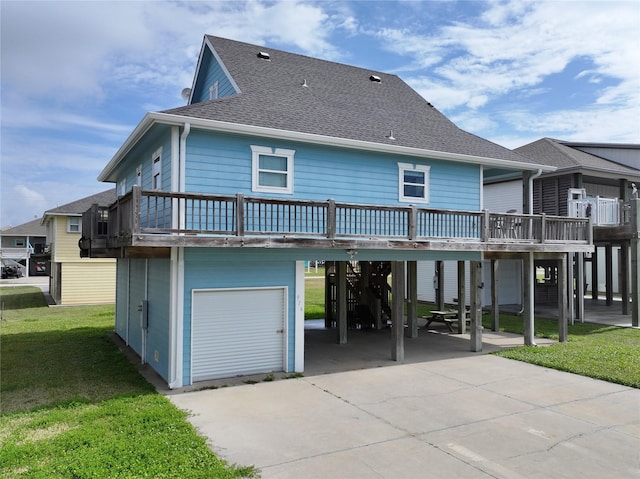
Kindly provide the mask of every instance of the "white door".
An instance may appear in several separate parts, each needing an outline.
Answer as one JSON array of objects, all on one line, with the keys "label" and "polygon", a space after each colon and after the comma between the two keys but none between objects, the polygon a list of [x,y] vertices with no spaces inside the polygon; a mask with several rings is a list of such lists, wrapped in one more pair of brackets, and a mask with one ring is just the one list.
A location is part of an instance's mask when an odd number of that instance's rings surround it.
[{"label": "white door", "polygon": [[192,310],[192,382],[211,379],[284,370],[286,329],[287,287],[274,288],[199,290],[193,291]]}]

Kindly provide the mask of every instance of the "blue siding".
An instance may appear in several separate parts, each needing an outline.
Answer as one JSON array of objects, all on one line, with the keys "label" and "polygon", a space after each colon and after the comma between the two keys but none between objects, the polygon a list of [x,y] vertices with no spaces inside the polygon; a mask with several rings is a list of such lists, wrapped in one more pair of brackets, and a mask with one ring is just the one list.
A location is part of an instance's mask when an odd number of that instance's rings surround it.
[{"label": "blue siding", "polygon": [[[149,324],[147,336],[147,362],[168,382],[169,359],[170,315],[170,261],[166,259],[149,259],[148,268],[148,306]],[[158,354],[158,361],[154,360],[156,350]]]},{"label": "blue siding", "polygon": [[192,104],[207,101],[209,100],[209,88],[218,80],[218,98],[232,95],[236,93],[235,89],[223,70],[218,63],[214,56],[208,48],[205,48],[198,72],[198,76],[196,80],[192,97]]},{"label": "blue siding", "polygon": [[129,292],[128,287],[129,263],[129,259],[117,259],[116,272],[117,277],[116,288],[116,306],[115,331],[123,340],[127,341],[127,323],[128,319],[127,300]]},{"label": "blue siding", "polygon": [[156,128],[141,141],[136,146],[127,156],[126,160],[118,167],[116,180],[117,194],[120,195],[120,183],[125,177],[127,190],[129,192],[136,181],[136,170],[138,166],[142,166],[142,189],[151,189],[152,185],[152,155],[162,146],[162,154],[161,159],[162,165],[161,178],[162,190],[166,191],[170,191],[171,185],[171,128],[167,126],[161,126]]},{"label": "blue siding", "polygon": [[128,344],[138,355],[142,356],[142,331],[140,323],[140,313],[137,306],[146,298],[146,283],[145,278],[146,260],[142,259],[130,259],[130,267],[129,302],[128,319],[129,323],[128,327],[129,335],[129,339]]},{"label": "blue siding", "polygon": [[[399,202],[398,163],[430,165],[430,203],[419,206],[448,209],[480,210],[480,167],[477,165],[359,151],[236,135],[227,135],[193,129],[187,141],[186,191],[195,193],[226,194],[242,193],[252,196],[265,196],[321,200],[332,199],[342,202],[389,205],[408,204]],[[295,150],[294,169],[294,195],[280,195],[272,193],[255,193],[251,191],[251,145],[256,145]]]},{"label": "blue siding", "polygon": [[288,335],[287,340],[289,355],[287,359],[288,368],[292,371],[294,366],[295,336],[294,324],[295,320],[295,261],[287,260],[281,255],[277,258],[273,258],[269,255],[265,255],[263,250],[230,250],[195,248],[186,248],[185,252],[184,305],[184,365],[183,372],[184,384],[189,384],[190,380],[191,334],[191,310],[192,290],[206,288],[235,288],[277,286],[288,286]]}]

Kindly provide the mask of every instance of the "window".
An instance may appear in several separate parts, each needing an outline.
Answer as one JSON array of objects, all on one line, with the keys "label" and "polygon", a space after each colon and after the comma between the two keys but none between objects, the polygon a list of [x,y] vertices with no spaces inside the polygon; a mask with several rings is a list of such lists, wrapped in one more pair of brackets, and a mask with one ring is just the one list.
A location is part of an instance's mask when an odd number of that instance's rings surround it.
[{"label": "window", "polygon": [[213,100],[218,98],[218,81],[216,81],[210,86],[209,91],[209,100]]},{"label": "window", "polygon": [[81,231],[81,218],[79,217],[68,217],[67,228],[67,232],[72,233],[80,233]]},{"label": "window", "polygon": [[295,150],[279,149],[273,149],[269,147],[256,146],[252,145],[252,191],[256,191],[278,193],[293,193],[293,162]]},{"label": "window", "polygon": [[142,186],[142,165],[139,165],[136,169],[136,177],[135,184],[140,187]]},{"label": "window", "polygon": [[416,202],[425,203],[429,202],[429,173],[430,167],[425,165],[418,165],[398,163],[399,171],[399,201],[404,202]]},{"label": "window", "polygon": [[152,186],[151,184],[152,189],[161,189],[161,173],[162,163],[161,159],[162,155],[162,148],[160,148],[152,155]]}]

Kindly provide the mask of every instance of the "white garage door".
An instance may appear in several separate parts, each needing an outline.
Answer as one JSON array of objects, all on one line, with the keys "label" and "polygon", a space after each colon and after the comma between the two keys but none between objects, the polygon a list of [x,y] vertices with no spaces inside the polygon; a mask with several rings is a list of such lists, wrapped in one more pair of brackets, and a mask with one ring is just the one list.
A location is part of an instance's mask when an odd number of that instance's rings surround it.
[{"label": "white garage door", "polygon": [[283,370],[285,346],[287,288],[277,288],[206,290],[193,292],[192,311],[192,382],[211,379]]}]

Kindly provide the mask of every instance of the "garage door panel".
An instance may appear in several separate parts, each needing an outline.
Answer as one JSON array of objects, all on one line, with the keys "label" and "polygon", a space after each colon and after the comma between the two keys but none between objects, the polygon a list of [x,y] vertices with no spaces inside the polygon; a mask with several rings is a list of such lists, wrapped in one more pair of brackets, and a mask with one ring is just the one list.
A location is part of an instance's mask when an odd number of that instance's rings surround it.
[{"label": "garage door panel", "polygon": [[193,295],[192,338],[192,379],[196,381],[247,374],[276,371],[282,370],[284,362],[284,329],[286,322],[286,288],[196,291]]}]

